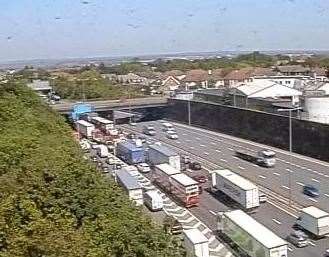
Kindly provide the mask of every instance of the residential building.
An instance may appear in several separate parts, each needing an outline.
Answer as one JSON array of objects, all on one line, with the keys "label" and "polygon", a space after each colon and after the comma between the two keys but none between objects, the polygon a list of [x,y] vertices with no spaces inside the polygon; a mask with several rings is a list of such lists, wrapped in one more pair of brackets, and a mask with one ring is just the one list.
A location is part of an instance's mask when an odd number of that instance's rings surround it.
[{"label": "residential building", "polygon": [[208,71],[203,70],[199,69],[194,69],[196,70],[191,70],[186,72],[186,77],[182,80],[184,84],[184,86],[186,90],[191,89],[200,88],[207,88],[208,84]]},{"label": "residential building", "polygon": [[147,85],[148,83],[147,79],[136,74],[132,73],[129,73],[125,75],[117,75],[117,81],[120,83],[124,84],[139,85]]},{"label": "residential building", "polygon": [[279,74],[286,76],[311,76],[312,74],[311,70],[309,67],[305,67],[301,65],[286,65],[282,66],[277,66],[275,70],[279,72]]},{"label": "residential building", "polygon": [[243,68],[238,70],[234,70],[228,73],[224,78],[224,85],[230,87],[235,87],[236,84],[241,83],[251,82],[252,80],[252,73],[254,69],[255,68],[249,67],[247,68]]},{"label": "residential building", "polygon": [[27,86],[31,88],[31,89],[35,91],[40,95],[46,96],[47,95],[52,91],[52,86],[51,88],[50,83],[49,81],[37,80],[33,80],[32,83],[28,83]]}]

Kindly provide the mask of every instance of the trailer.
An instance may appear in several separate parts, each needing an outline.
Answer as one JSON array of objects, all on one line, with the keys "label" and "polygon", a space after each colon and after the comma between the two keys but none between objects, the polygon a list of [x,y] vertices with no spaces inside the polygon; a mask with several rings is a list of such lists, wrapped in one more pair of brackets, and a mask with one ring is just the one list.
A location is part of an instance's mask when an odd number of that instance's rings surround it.
[{"label": "trailer", "polygon": [[91,121],[96,127],[97,128],[101,130],[102,132],[107,133],[109,131],[114,129],[114,125],[113,121],[111,121],[107,119],[97,116],[95,117],[91,117]]},{"label": "trailer", "polygon": [[138,182],[137,178],[134,177],[126,171],[124,170],[119,170],[117,171],[116,172],[116,179],[119,185],[123,187],[123,188],[127,193],[129,197],[129,199],[136,203],[137,207],[143,204],[143,192],[142,187]]},{"label": "trailer", "polygon": [[258,165],[270,168],[270,167],[274,167],[276,162],[275,156],[275,152],[270,150],[262,150],[255,153],[251,151],[243,150],[236,150],[235,153],[236,156],[242,159],[247,161],[252,162]]},{"label": "trailer", "polygon": [[164,163],[167,163],[177,170],[181,170],[180,155],[175,152],[169,148],[163,145],[155,144],[149,146],[148,155],[148,160],[152,165],[156,165]]},{"label": "trailer", "polygon": [[164,164],[155,165],[153,172],[152,179],[155,184],[156,184],[162,189],[168,192],[170,192],[170,188],[171,186],[169,178],[173,175],[181,173],[180,171],[174,168],[168,164],[166,163],[162,163]]},{"label": "trailer", "polygon": [[76,128],[76,129],[78,133],[87,138],[91,138],[93,134],[94,129],[95,131],[95,126],[92,124],[84,120],[79,120],[75,122]]},{"label": "trailer", "polygon": [[202,232],[201,232],[197,229],[193,228],[195,229],[188,229],[183,231],[184,238],[184,242],[183,244],[186,250],[187,257],[209,257],[209,241]]},{"label": "trailer", "polygon": [[96,149],[96,152],[99,157],[103,158],[108,157],[110,153],[109,154],[108,147],[106,145],[102,144],[97,144],[99,145],[96,145],[92,148]]},{"label": "trailer", "polygon": [[314,206],[308,206],[310,207],[303,208],[298,218],[297,217],[296,225],[303,230],[304,230],[312,235],[312,236],[316,238],[320,238],[325,236],[329,234],[329,213],[326,212]]},{"label": "trailer", "polygon": [[234,210],[218,214],[218,233],[228,244],[236,246],[240,254],[244,256],[247,255],[251,257],[287,257],[288,243],[270,230],[258,222],[250,216],[241,210]]},{"label": "trailer", "polygon": [[185,174],[181,173],[170,176],[169,180],[170,184],[170,192],[173,198],[184,205],[187,208],[194,206],[198,206],[199,202],[199,195],[200,191],[199,187],[199,183]]},{"label": "trailer", "polygon": [[129,164],[136,164],[145,162],[145,151],[143,147],[138,147],[134,141],[122,141],[124,142],[120,142],[117,144],[116,153],[118,157],[119,157]]},{"label": "trailer", "polygon": [[260,205],[259,200],[259,191],[257,186],[248,180],[235,173],[226,169],[221,170],[217,170],[213,171],[212,176],[212,183],[213,189],[221,191],[223,193],[243,207],[246,210],[255,208]]}]

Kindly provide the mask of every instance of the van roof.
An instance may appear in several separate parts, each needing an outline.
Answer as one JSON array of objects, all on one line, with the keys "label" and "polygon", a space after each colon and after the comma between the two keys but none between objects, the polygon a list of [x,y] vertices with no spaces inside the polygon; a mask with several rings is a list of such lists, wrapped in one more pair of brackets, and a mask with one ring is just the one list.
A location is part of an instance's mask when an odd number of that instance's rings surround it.
[{"label": "van roof", "polygon": [[302,211],[303,212],[315,218],[319,218],[329,216],[329,214],[326,212],[314,206],[308,206],[310,207],[303,208]]},{"label": "van roof", "polygon": [[166,163],[162,163],[164,164],[159,164],[154,167],[156,167],[160,170],[166,174],[170,176],[176,174],[181,173],[180,171],[174,168],[168,164]]},{"label": "van roof", "polygon": [[191,178],[185,174],[181,173],[173,175],[170,177],[182,185],[185,186],[198,185],[198,182]]},{"label": "van roof", "polygon": [[194,244],[204,243],[209,241],[204,235],[204,234],[197,229],[186,229],[188,230],[183,230],[183,232],[188,239]]},{"label": "van roof", "polygon": [[149,195],[152,199],[157,199],[161,200],[160,199],[162,200],[162,198],[158,192],[156,191],[158,190],[148,190],[150,191],[146,191],[145,194]]},{"label": "van roof", "polygon": [[79,120],[75,123],[88,127],[94,127],[94,125],[93,124],[88,122],[84,120]]},{"label": "van roof", "polygon": [[136,178],[135,178],[130,174],[126,171],[122,169],[117,171],[116,170],[116,175],[118,179],[124,186],[125,187],[129,190],[137,189],[141,189],[142,188],[140,184],[138,182]]}]

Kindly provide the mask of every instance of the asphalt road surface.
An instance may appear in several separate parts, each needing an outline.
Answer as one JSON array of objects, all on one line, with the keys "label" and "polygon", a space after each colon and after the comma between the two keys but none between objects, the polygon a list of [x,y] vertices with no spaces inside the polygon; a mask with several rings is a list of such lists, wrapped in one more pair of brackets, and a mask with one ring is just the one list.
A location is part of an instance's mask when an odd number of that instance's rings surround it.
[{"label": "asphalt road surface", "polygon": [[[173,123],[179,138],[176,140],[166,138],[165,132],[162,132],[162,125],[159,121],[153,122],[138,123],[137,126],[123,125],[126,131],[130,132],[141,133],[143,125],[150,124],[154,125],[157,131],[157,135],[153,137],[146,136],[149,140],[156,141],[160,141],[166,144],[176,151],[183,154],[188,154],[194,158],[190,158],[201,162],[205,168],[200,172],[207,175],[209,171],[219,167],[219,166],[227,168],[245,177],[268,190],[275,192],[276,198],[282,198],[286,205],[281,205],[274,202],[262,204],[256,213],[251,214],[255,219],[270,229],[284,239],[292,231],[292,227],[296,219],[296,212],[289,210],[289,198],[291,195],[291,202],[296,203],[299,207],[313,205],[329,212],[329,164],[317,160],[302,156],[293,154],[292,157],[288,152],[221,134],[180,124]],[[216,219],[215,214],[219,211],[223,211],[232,209],[232,205],[221,201],[221,198],[204,190],[201,199],[200,207],[192,208],[191,212],[195,215],[213,230],[216,230]],[[240,159],[234,156],[234,149],[243,149],[256,152],[265,148],[269,148],[274,150],[277,154],[277,165],[273,168],[268,168],[260,167],[252,163]],[[329,247],[329,238],[313,241],[308,247],[299,249],[290,244],[288,256],[309,257],[318,257],[323,256],[323,252]],[[301,192],[302,186],[307,184],[315,185],[320,189],[321,197],[314,199],[306,196]],[[188,170],[187,173],[192,173],[191,175],[195,173]]]}]

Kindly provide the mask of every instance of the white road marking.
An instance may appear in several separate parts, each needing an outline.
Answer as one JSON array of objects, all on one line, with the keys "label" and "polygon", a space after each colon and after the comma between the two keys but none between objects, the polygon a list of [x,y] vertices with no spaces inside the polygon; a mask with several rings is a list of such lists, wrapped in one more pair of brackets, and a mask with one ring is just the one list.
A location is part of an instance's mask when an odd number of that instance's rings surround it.
[{"label": "white road marking", "polygon": [[329,175],[323,175],[327,178],[329,178]]},{"label": "white road marking", "polygon": [[323,173],[319,172],[318,174],[322,176],[325,175]]},{"label": "white road marking", "polygon": [[190,149],[196,149],[192,146],[190,146]]},{"label": "white road marking", "polygon": [[306,185],[300,182],[297,182],[295,183],[301,186],[305,186]]},{"label": "white road marking", "polygon": [[308,199],[312,201],[317,203],[318,201],[316,199],[312,198],[309,197]]},{"label": "white road marking", "polygon": [[186,133],[182,133],[183,136],[187,136],[187,134]]},{"label": "white road marking", "polygon": [[224,162],[228,162],[224,159],[220,159],[220,161]]},{"label": "white road marking", "polygon": [[291,253],[293,250],[293,249],[289,247],[288,248],[288,249]]},{"label": "white road marking", "polygon": [[232,148],[228,148],[228,150],[233,151],[233,149]]},{"label": "white road marking", "polygon": [[187,142],[191,142],[191,140],[189,139],[184,140]]},{"label": "white road marking", "polygon": [[281,225],[281,222],[273,218],[272,221],[278,224],[279,225]]},{"label": "white road marking", "polygon": [[309,244],[313,246],[317,246],[311,241],[309,241]]},{"label": "white road marking", "polygon": [[209,153],[208,152],[204,152],[205,155],[209,155]]},{"label": "white road marking", "polygon": [[239,161],[239,158],[235,156],[233,156],[234,159],[238,159]]},{"label": "white road marking", "polygon": [[212,145],[216,145],[216,143],[215,142],[211,142]]},{"label": "white road marking", "polygon": [[283,185],[282,187],[288,190],[290,190],[290,188],[288,187]]},{"label": "white road marking", "polygon": [[314,178],[310,179],[315,182],[321,183],[320,182],[320,181]]},{"label": "white road marking", "polygon": [[201,144],[200,143],[200,147],[205,147],[205,145]]},{"label": "white road marking", "polygon": [[260,167],[258,165],[254,164],[252,164],[252,166],[256,167]]},{"label": "white road marking", "polygon": [[257,177],[263,178],[261,179],[266,179],[266,176],[260,175]]},{"label": "white road marking", "polygon": [[209,211],[212,215],[217,216],[217,215],[214,211],[210,210]]},{"label": "white road marking", "polygon": [[289,173],[293,173],[293,171],[291,169],[287,168],[286,167],[286,171],[291,172]]},{"label": "white road marking", "polygon": [[329,197],[329,194],[323,194],[327,197]]},{"label": "white road marking", "polygon": [[182,143],[180,141],[176,141],[177,145],[178,144]]},{"label": "white road marking", "polygon": [[219,153],[222,152],[220,150],[216,149],[215,151]]},{"label": "white road marking", "polygon": [[273,175],[280,176],[282,175],[276,172],[274,172]]},{"label": "white road marking", "polygon": [[241,166],[238,166],[239,169],[245,170],[245,168]]},{"label": "white road marking", "polygon": [[196,140],[202,140],[198,137],[196,137]]}]

